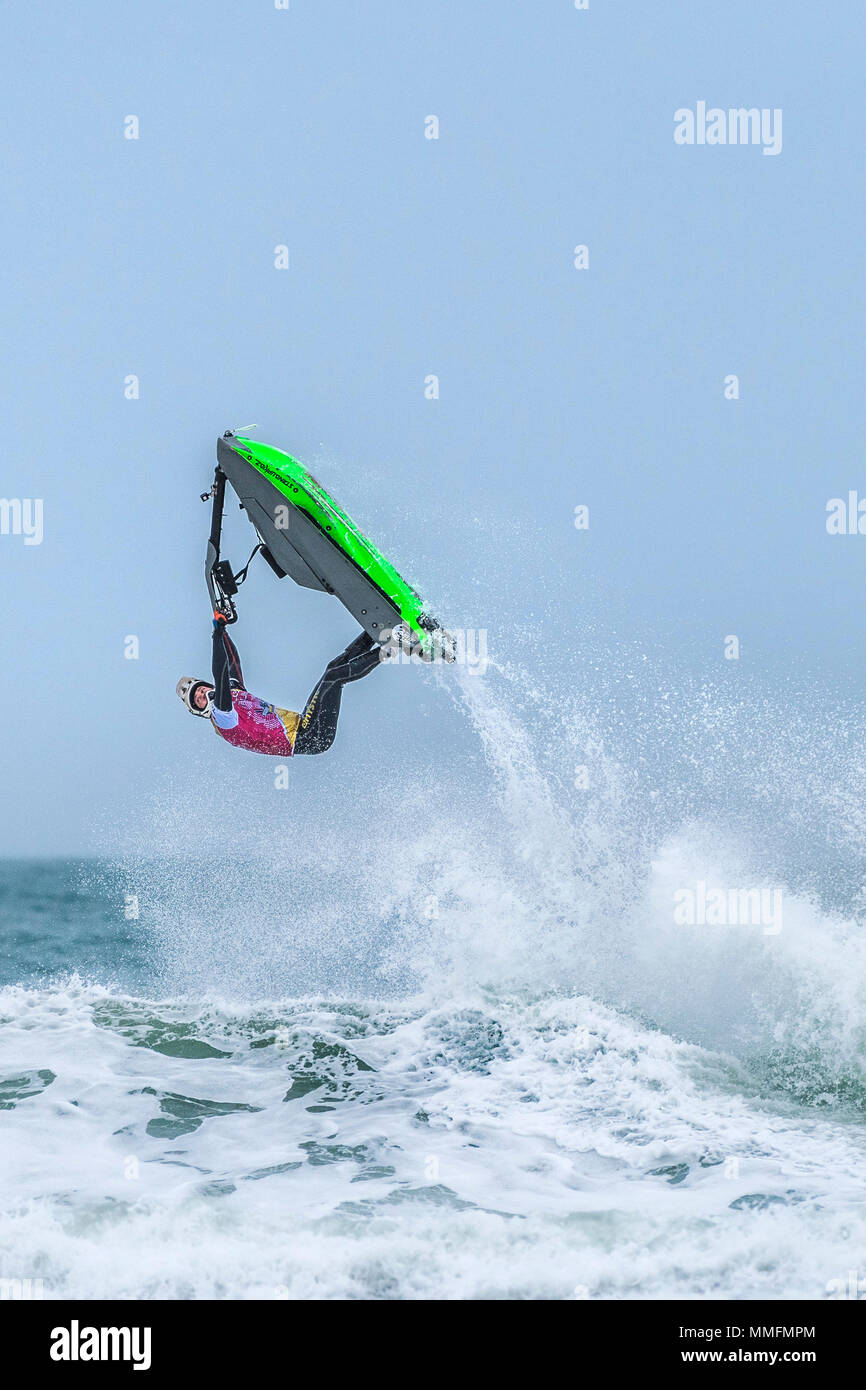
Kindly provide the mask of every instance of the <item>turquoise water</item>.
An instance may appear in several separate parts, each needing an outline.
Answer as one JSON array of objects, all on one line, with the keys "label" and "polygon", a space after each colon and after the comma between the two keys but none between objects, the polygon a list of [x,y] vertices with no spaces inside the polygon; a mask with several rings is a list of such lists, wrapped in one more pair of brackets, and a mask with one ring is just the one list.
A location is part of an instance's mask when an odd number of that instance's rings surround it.
[{"label": "turquoise water", "polygon": [[127,988],[142,987],[147,980],[153,945],[140,918],[127,920],[122,866],[94,859],[63,859],[55,860],[0,860],[0,984],[47,984],[52,978],[76,972],[84,979],[97,979]]}]

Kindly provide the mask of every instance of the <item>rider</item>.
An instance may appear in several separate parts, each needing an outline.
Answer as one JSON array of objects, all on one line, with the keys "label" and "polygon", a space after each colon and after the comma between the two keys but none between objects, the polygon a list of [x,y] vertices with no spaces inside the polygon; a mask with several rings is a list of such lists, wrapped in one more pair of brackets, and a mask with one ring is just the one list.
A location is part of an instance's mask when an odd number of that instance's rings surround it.
[{"label": "rider", "polygon": [[192,714],[210,719],[218,734],[234,746],[274,756],[323,753],[330,748],[335,737],[343,686],[367,675],[390,653],[388,648],[382,648],[364,631],[342,652],[329,663],[300,714],[268,704],[246,690],[238,653],[226,629],[226,617],[215,610],[213,629],[213,682],[184,676],[177,684],[177,693]]}]

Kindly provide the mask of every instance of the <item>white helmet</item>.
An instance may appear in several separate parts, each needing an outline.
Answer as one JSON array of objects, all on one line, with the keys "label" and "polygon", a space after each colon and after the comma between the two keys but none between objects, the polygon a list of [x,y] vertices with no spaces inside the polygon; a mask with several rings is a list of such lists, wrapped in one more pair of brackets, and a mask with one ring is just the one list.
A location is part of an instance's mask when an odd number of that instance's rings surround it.
[{"label": "white helmet", "polygon": [[[182,700],[189,712],[197,716],[206,718],[210,717],[214,688],[212,682],[190,677],[183,677],[177,682],[176,691],[178,697]],[[198,708],[194,702],[195,696],[202,686],[209,691],[206,707],[202,709]]]}]

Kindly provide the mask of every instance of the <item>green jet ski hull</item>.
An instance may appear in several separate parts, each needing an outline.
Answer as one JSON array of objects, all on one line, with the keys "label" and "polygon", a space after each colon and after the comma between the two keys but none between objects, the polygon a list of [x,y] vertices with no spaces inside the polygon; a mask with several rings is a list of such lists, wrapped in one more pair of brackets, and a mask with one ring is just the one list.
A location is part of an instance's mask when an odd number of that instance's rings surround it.
[{"label": "green jet ski hull", "polygon": [[453,659],[453,640],[425,610],[421,597],[300,462],[282,450],[244,436],[226,435],[217,440],[218,462],[256,530],[274,570],[301,585],[335,595],[373,638],[386,644],[394,627],[403,622],[412,630],[426,658]]}]

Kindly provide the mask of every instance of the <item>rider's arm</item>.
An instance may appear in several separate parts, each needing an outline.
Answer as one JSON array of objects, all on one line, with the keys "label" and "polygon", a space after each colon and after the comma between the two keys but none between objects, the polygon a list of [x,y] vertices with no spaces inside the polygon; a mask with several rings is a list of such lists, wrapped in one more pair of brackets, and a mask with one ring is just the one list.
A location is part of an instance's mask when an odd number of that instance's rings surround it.
[{"label": "rider's arm", "polygon": [[212,669],[214,688],[212,716],[219,727],[225,728],[232,727],[237,723],[237,715],[233,707],[231,696],[232,685],[242,687],[242,677],[239,658],[222,622],[216,621],[214,625],[212,649]]}]

